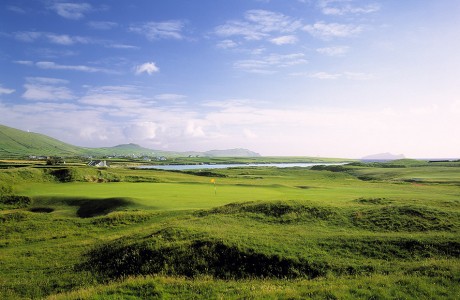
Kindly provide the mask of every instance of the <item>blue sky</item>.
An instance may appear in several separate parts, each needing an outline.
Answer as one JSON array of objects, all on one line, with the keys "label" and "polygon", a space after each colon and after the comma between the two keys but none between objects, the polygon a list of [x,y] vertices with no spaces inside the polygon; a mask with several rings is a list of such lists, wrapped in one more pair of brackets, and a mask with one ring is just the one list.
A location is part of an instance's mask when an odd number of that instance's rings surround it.
[{"label": "blue sky", "polygon": [[414,157],[460,157],[460,0],[404,0],[373,1],[357,0],[239,0],[100,1],[4,0],[0,9],[0,124],[46,134],[78,146],[99,147],[133,142],[149,148],[176,151],[247,148],[265,155],[293,155],[358,158],[370,154],[388,152]]}]

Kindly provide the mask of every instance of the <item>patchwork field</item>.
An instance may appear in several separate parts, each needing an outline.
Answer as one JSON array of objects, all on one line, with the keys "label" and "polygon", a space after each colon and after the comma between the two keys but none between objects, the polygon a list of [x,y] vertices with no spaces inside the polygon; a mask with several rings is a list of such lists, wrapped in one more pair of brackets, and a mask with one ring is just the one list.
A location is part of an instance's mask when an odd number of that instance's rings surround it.
[{"label": "patchwork field", "polygon": [[101,170],[84,167],[21,167],[0,169],[0,231],[0,299],[48,298],[53,299],[120,299],[151,298],[191,299],[195,298],[358,299],[390,299],[399,298],[456,299],[460,294],[460,163],[432,163],[404,160],[386,164],[368,164],[354,163],[343,166],[280,169],[267,167],[222,169],[210,171],[176,172],[114,168]]}]

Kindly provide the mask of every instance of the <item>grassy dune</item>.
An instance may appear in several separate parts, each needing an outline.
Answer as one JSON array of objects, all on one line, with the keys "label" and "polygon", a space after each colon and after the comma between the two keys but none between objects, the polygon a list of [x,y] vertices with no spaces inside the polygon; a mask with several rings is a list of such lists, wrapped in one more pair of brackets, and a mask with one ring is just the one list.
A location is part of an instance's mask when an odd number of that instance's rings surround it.
[{"label": "grassy dune", "polygon": [[[460,294],[460,207],[459,166],[454,163],[444,166],[401,162],[396,166],[385,165],[373,166],[356,164],[337,168],[311,170],[302,168],[235,168],[224,170],[181,172],[150,170],[69,168],[51,169],[21,168],[0,170],[0,178],[5,190],[0,202],[1,250],[0,298],[8,299],[41,298],[57,299],[214,298],[236,299],[247,298],[305,299],[386,299],[403,298],[456,299]],[[210,181],[211,177],[217,181],[215,187]]]}]

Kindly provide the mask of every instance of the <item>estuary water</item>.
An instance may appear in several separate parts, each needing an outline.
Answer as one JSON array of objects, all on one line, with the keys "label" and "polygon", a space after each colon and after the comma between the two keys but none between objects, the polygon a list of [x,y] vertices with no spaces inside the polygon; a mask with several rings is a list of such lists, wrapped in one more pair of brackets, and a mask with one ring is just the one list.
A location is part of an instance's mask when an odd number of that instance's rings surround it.
[{"label": "estuary water", "polygon": [[275,167],[279,168],[298,167],[310,167],[318,165],[342,165],[347,164],[342,162],[338,162],[336,163],[260,163],[238,164],[210,164],[188,165],[146,165],[137,167],[140,169],[149,169],[172,170],[189,170],[212,169],[223,169],[227,168],[250,167]]}]

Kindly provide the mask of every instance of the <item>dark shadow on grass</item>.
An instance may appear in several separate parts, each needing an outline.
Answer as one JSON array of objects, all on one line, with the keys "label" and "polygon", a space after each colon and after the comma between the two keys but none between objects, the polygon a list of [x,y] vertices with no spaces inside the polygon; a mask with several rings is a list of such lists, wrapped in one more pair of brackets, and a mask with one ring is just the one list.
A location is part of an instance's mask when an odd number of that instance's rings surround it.
[{"label": "dark shadow on grass", "polygon": [[77,213],[78,217],[83,218],[88,218],[98,216],[105,215],[122,207],[128,206],[133,203],[131,200],[124,198],[108,198],[106,199],[77,199],[69,201],[68,204],[74,206],[79,206]]},{"label": "dark shadow on grass", "polygon": [[61,205],[74,206],[78,207],[76,214],[81,218],[87,218],[105,215],[109,213],[120,209],[121,208],[133,205],[134,203],[131,199],[127,198],[117,197],[112,198],[98,199],[78,197],[39,197],[35,199],[37,203],[42,205],[46,208],[55,206],[56,205]]},{"label": "dark shadow on grass", "polygon": [[222,279],[263,278],[315,278],[326,274],[327,266],[320,262],[310,262],[304,259],[290,258],[262,253],[210,239],[189,240],[185,236],[186,240],[168,242],[164,243],[161,239],[131,244],[127,244],[122,240],[109,243],[95,248],[86,254],[87,261],[77,266],[77,269],[88,270],[97,274],[106,279],[115,279],[130,276],[160,274],[172,276],[183,276],[192,278],[203,275],[208,275]]},{"label": "dark shadow on grass", "polygon": [[54,211],[54,209],[49,207],[32,207],[34,208],[30,208],[29,211],[37,213],[50,213]]}]

